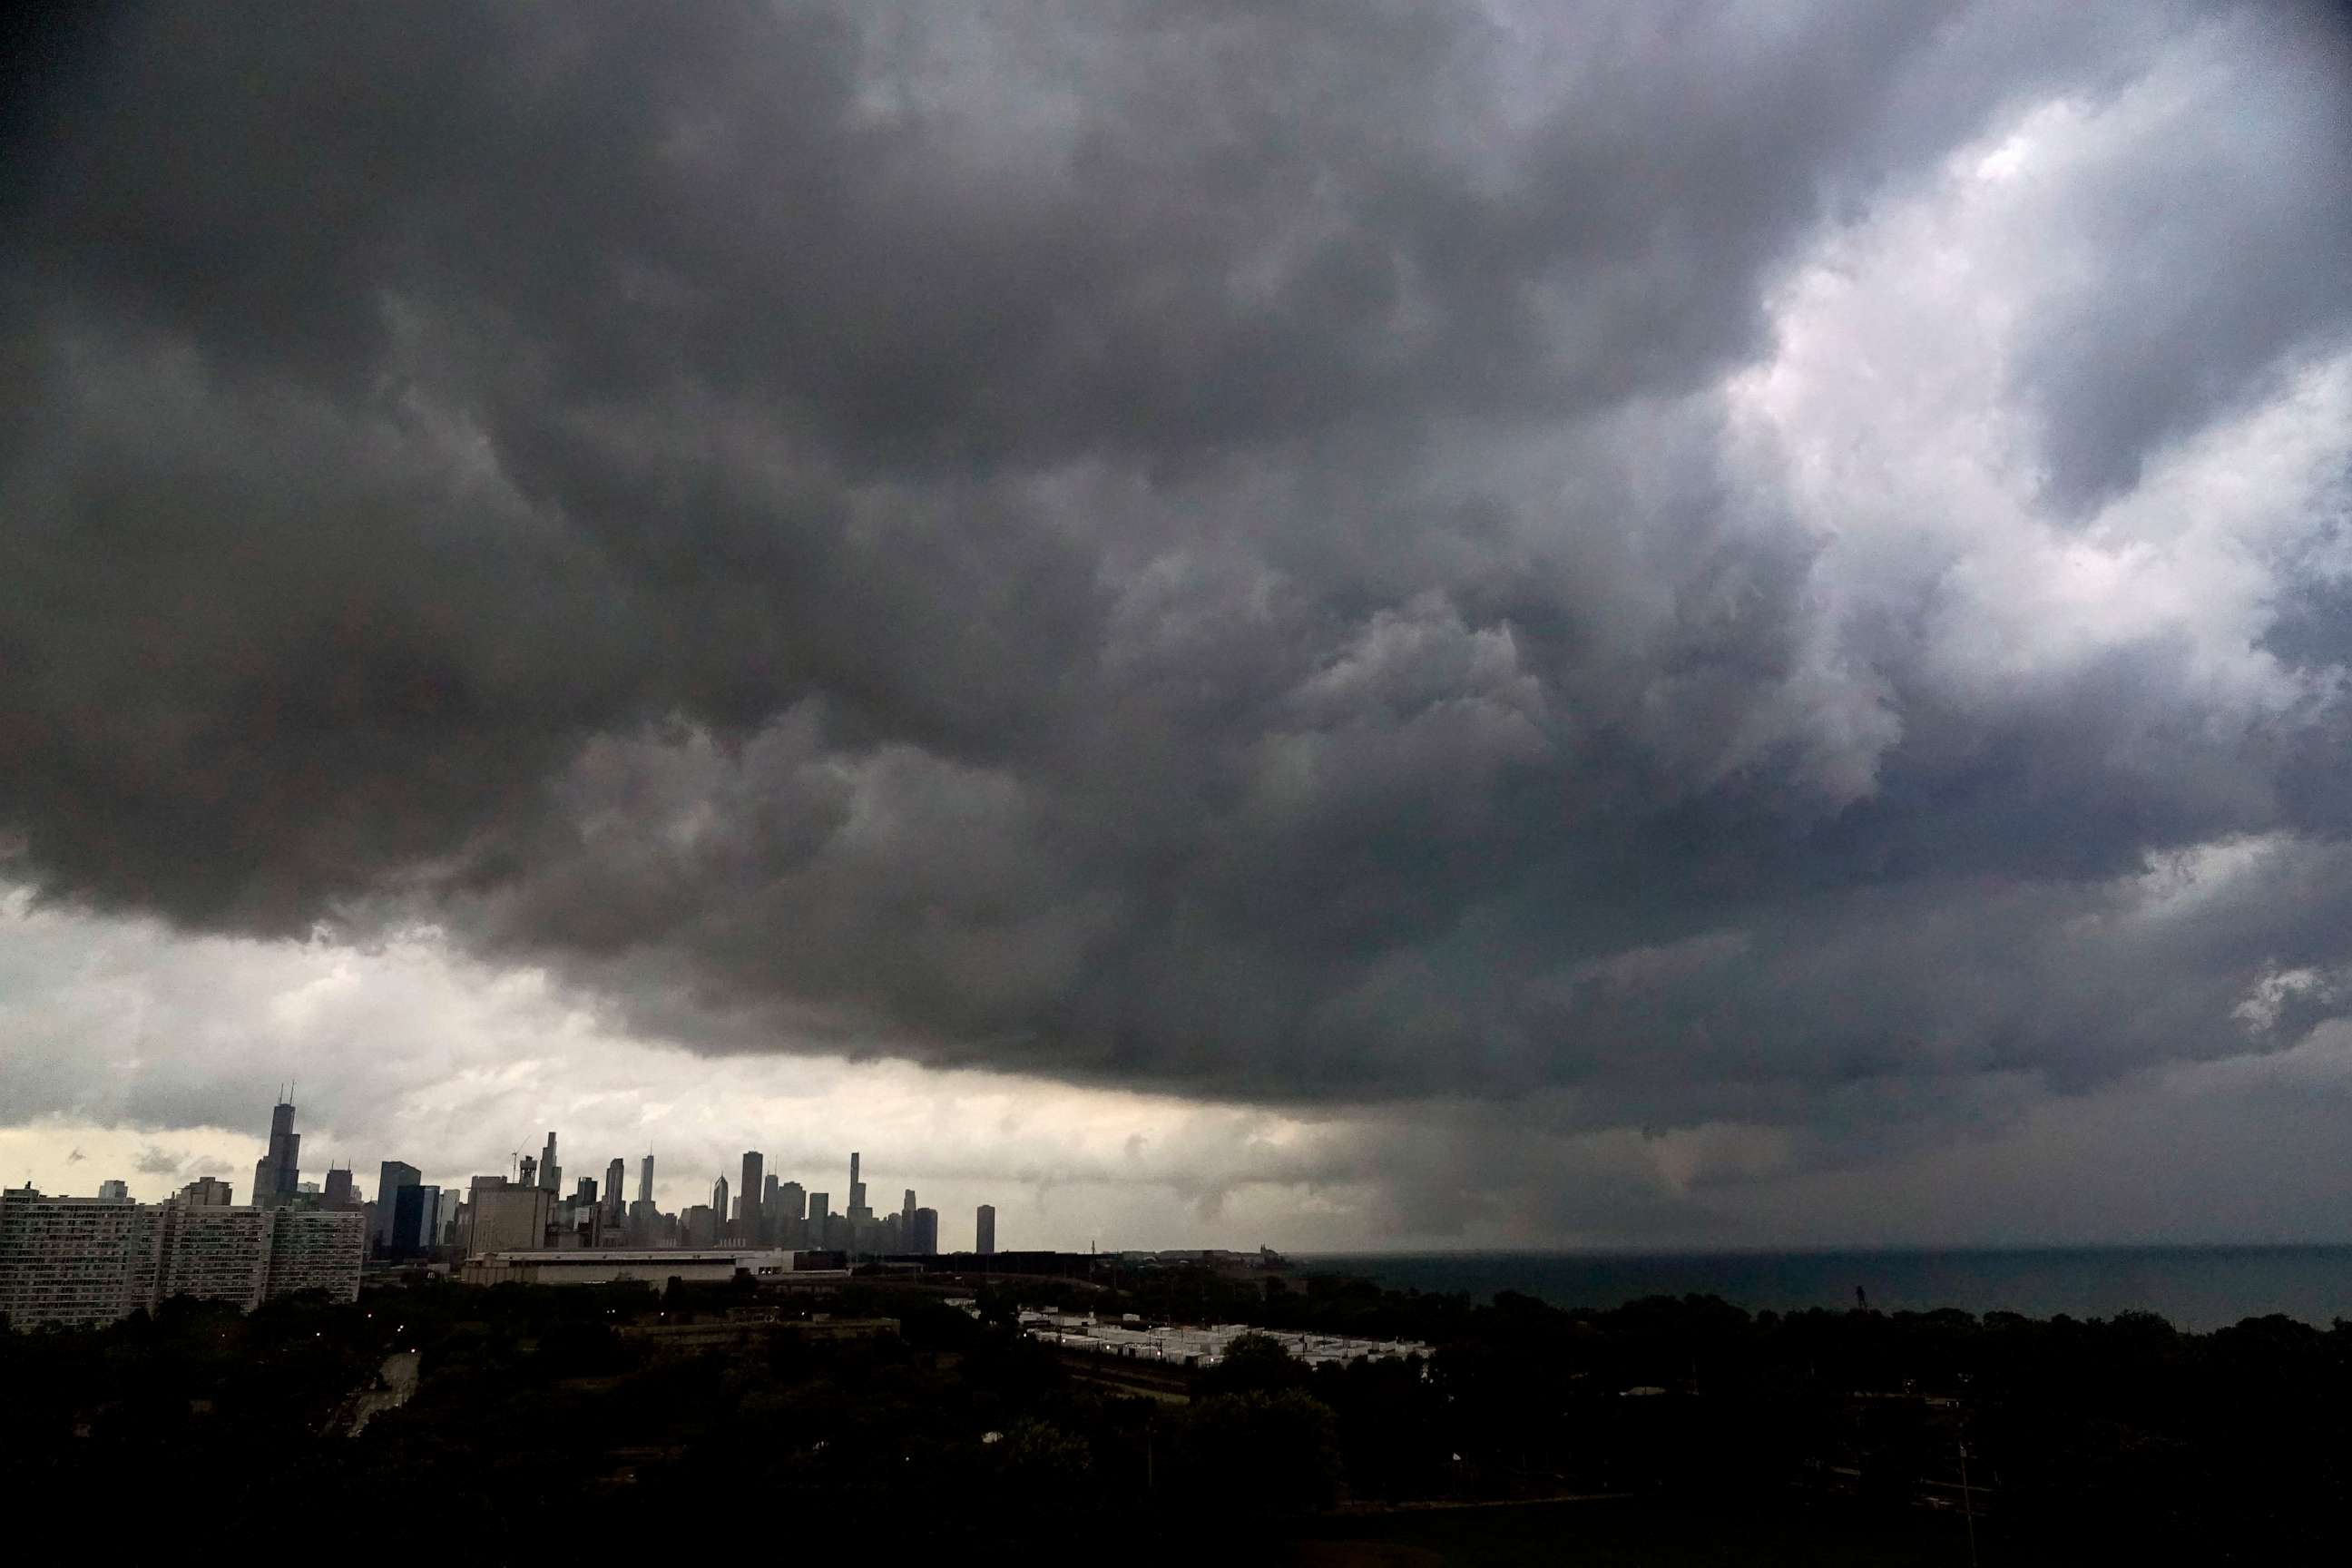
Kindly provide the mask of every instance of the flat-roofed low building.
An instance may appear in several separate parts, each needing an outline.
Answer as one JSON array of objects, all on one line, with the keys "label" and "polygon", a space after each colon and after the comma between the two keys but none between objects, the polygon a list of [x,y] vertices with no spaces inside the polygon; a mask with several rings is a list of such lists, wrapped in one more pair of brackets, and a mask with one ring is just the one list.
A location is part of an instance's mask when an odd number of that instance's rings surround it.
[{"label": "flat-roofed low building", "polygon": [[685,1322],[631,1323],[617,1329],[622,1339],[645,1342],[657,1353],[719,1350],[749,1351],[783,1337],[817,1341],[895,1337],[902,1331],[899,1320],[886,1318],[836,1318],[820,1314],[806,1318],[782,1318],[772,1315],[747,1317],[699,1318]]},{"label": "flat-roofed low building", "polygon": [[1076,1313],[1023,1309],[1017,1316],[1026,1336],[1070,1351],[1082,1351],[1181,1365],[1208,1367],[1221,1363],[1233,1342],[1245,1336],[1271,1338],[1294,1358],[1309,1365],[1432,1355],[1432,1347],[1420,1342],[1371,1340],[1349,1336],[1270,1330],[1242,1324],[1205,1325],[1150,1325],[1129,1313],[1115,1322],[1092,1312]]},{"label": "flat-roofed low building", "polygon": [[669,1249],[595,1248],[592,1249],[518,1249],[488,1253],[467,1258],[461,1279],[467,1285],[488,1286],[507,1283],[562,1285],[637,1283],[658,1289],[673,1278],[689,1283],[728,1282],[741,1273],[763,1279],[791,1274],[795,1255],[790,1251],[739,1248]]}]

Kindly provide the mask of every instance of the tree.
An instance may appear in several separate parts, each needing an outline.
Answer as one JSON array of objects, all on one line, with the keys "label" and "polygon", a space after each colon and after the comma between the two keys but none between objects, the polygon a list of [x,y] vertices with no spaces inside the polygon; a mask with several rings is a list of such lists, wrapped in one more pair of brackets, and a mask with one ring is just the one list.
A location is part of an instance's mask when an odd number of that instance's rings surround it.
[{"label": "tree", "polygon": [[1343,1470],[1334,1415],[1328,1407],[1299,1389],[1219,1394],[1198,1400],[1167,1422],[1171,1495],[1182,1497],[1186,1507],[1223,1513],[1258,1516],[1309,1512],[1328,1507],[1338,1497]]},{"label": "tree", "polygon": [[1219,1364],[1208,1371],[1202,1382],[1202,1390],[1209,1394],[1271,1393],[1286,1389],[1305,1388],[1310,1378],[1309,1369],[1291,1354],[1280,1342],[1266,1334],[1250,1333],[1238,1336],[1229,1342]]},{"label": "tree", "polygon": [[1004,1504],[1023,1513],[1039,1517],[1069,1512],[1091,1495],[1087,1485],[1093,1467],[1092,1452],[1085,1439],[1042,1420],[1028,1419],[1017,1423],[995,1447]]}]

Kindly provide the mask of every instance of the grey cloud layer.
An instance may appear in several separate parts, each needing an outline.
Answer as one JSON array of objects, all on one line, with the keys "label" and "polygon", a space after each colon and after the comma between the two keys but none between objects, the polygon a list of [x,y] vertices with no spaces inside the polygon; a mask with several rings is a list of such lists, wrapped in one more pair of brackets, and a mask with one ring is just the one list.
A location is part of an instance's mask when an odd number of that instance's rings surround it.
[{"label": "grey cloud layer", "polygon": [[[2317,12],[2130,6],[1272,7],[749,6],[478,9],[262,18],[201,7],[127,14],[76,35],[5,159],[8,416],[0,437],[0,820],[48,893],[204,928],[280,933],[426,913],[485,953],[550,961],[655,1033],[728,1050],[815,1043],[1269,1101],[1536,1094],[1556,1125],[1929,1121],[1979,1115],[1979,1079],[2085,1085],[2152,1063],[2290,1046],[2336,1005],[2352,882],[2341,848],[2343,460],[2325,417],[2352,314],[2343,38]],[[2231,503],[2210,481],[2294,441],[2326,474],[2275,482],[2213,550],[2255,575],[2200,601],[2189,548]],[[1954,173],[1953,155],[2016,130],[2037,150],[2021,186]],[[2147,591],[2054,590],[2073,536]],[[1991,415],[2015,516],[1967,490]],[[1978,403],[1917,392],[1987,353]],[[2284,436],[2231,434],[2275,404]]]}]

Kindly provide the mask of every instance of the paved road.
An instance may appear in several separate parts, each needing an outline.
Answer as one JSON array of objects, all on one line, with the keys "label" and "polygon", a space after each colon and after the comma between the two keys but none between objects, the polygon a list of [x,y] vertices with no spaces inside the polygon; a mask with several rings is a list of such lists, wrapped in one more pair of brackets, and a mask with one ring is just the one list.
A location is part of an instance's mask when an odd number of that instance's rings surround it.
[{"label": "paved road", "polygon": [[415,1391],[419,1376],[420,1356],[416,1351],[398,1352],[387,1357],[379,1371],[385,1387],[369,1391],[360,1396],[349,1436],[357,1437],[373,1415],[381,1410],[397,1408],[406,1403]]}]

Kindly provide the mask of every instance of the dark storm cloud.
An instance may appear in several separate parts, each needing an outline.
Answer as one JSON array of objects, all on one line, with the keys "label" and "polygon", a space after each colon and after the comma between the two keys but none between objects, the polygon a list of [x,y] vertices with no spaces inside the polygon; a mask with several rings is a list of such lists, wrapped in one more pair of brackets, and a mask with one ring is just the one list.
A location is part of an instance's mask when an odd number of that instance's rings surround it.
[{"label": "dark storm cloud", "polygon": [[[2182,95],[2221,94],[2197,104],[2209,134],[2169,146],[2161,160],[2121,139],[2087,154],[2101,175],[2068,243],[2081,256],[2161,256],[2161,265],[2093,265],[2053,291],[2029,329],[2036,344],[2020,371],[2028,394],[2046,411],[2052,485],[2077,502],[2135,483],[2145,454],[2253,393],[2282,358],[2341,342],[2352,284],[2352,97],[2343,90],[2352,62],[2342,29],[2315,26],[2232,41],[2247,52],[2231,81],[2181,79],[2166,84]],[[2262,111],[2233,113],[2242,94]]]},{"label": "dark storm cloud", "polygon": [[[2272,604],[2311,604],[2303,673],[2213,674],[2231,626],[2116,632],[2092,652],[2012,650],[1950,536],[1904,535],[1947,426],[1921,429],[1919,486],[1822,521],[1759,459],[1731,378],[1805,346],[1773,312],[1822,238],[1944,192],[1951,156],[2042,105],[2139,105],[2079,148],[2008,232],[2021,347],[1998,368],[2070,521],[2336,350],[2347,325],[2341,100],[2312,60],[2340,41],[2313,16],[2138,6],[1391,7],[1117,6],[584,7],[122,13],[77,37],[7,150],[5,476],[0,476],[0,822],[24,836],[13,868],[55,897],[267,934],[424,912],[488,953],[547,960],[656,1033],[729,1050],[811,1043],[1268,1100],[1544,1095],[1551,1125],[1853,1123],[1978,1114],[1961,1084],[2011,1074],[2074,1088],[2160,1061],[2284,1046],[2333,1005],[2347,948],[2337,704],[2324,565],[2282,569]],[[2221,890],[2175,913],[2160,887],[2171,854],[2230,843],[2180,874]]]}]

